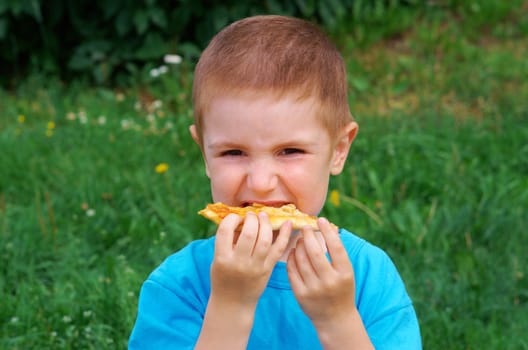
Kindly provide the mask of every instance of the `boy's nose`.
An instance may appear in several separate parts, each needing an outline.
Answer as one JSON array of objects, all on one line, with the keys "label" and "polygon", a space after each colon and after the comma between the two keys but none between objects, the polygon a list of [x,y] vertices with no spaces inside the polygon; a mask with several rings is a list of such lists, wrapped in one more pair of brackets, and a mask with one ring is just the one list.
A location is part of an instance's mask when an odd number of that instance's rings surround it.
[{"label": "boy's nose", "polygon": [[249,189],[257,193],[262,193],[269,192],[274,189],[277,185],[277,175],[275,171],[274,166],[269,161],[263,160],[255,160],[257,161],[252,161],[249,167],[247,175],[247,185]]}]

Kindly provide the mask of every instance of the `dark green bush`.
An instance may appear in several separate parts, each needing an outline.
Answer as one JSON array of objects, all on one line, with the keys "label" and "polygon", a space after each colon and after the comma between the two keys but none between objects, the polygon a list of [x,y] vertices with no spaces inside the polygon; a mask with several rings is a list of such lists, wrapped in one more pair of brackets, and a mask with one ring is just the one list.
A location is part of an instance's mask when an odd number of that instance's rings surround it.
[{"label": "dark green bush", "polygon": [[164,54],[177,53],[189,59],[195,58],[214,33],[231,21],[250,15],[275,13],[301,17],[318,22],[329,31],[336,29],[345,19],[357,20],[362,15],[383,17],[387,9],[399,6],[417,5],[421,1],[401,0],[292,0],[287,1],[271,0],[261,1],[211,0],[207,1],[181,0],[174,2],[163,0],[130,1],[126,0],[100,1],[94,0],[2,0],[0,4],[0,82],[12,85],[22,76],[32,71],[47,74],[56,74],[64,78],[86,78],[100,84],[124,81],[147,64],[159,65]]}]

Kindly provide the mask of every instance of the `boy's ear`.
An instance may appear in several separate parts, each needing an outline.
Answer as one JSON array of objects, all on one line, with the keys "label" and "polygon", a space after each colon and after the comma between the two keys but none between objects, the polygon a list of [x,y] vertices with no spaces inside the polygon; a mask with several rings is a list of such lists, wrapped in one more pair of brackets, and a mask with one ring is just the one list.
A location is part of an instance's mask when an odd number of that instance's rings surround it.
[{"label": "boy's ear", "polygon": [[193,123],[189,128],[189,129],[191,136],[197,145],[201,147],[199,148],[203,148],[201,146],[200,138],[197,132],[196,127]]},{"label": "boy's ear", "polygon": [[200,136],[199,136],[195,125],[193,123],[189,128],[190,133],[192,138],[198,146],[199,146],[202,153],[202,156],[204,160],[205,166],[206,175],[209,177],[209,171],[206,159],[205,158],[205,154],[203,150],[203,147]]},{"label": "boy's ear", "polygon": [[358,131],[358,124],[355,122],[349,122],[341,131],[335,144],[333,151],[333,156],[330,171],[331,175],[337,175],[341,173],[347,158],[351,145],[355,138]]}]

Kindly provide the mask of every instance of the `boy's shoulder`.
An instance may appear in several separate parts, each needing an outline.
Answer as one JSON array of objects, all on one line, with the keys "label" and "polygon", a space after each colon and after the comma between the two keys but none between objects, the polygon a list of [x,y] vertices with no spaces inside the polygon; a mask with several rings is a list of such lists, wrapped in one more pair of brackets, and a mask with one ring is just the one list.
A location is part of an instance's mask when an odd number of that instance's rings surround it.
[{"label": "boy's shoulder", "polygon": [[357,303],[365,323],[368,324],[375,322],[381,316],[369,311],[370,310],[382,309],[389,313],[404,308],[412,308],[412,302],[406,290],[406,288],[396,266],[388,254],[383,250],[377,246],[341,228],[340,235],[343,243],[348,253],[353,266],[358,298]]},{"label": "boy's shoulder", "polygon": [[186,259],[190,259],[195,262],[200,263],[204,261],[211,260],[211,262],[214,252],[215,236],[211,236],[213,237],[202,239],[194,240],[186,244],[184,247],[170,255],[165,259],[165,263],[178,263]]},{"label": "boy's shoulder", "polygon": [[149,275],[148,280],[154,281],[165,286],[177,284],[179,279],[208,279],[210,266],[214,253],[214,236],[210,238],[195,240],[190,242],[181,249],[165,258],[163,262]]},{"label": "boy's shoulder", "polygon": [[385,275],[399,280],[400,277],[396,267],[390,256],[381,248],[354,234],[344,229],[340,229],[340,236],[344,246],[348,254],[355,271],[356,279],[374,275]]},{"label": "boy's shoulder", "polygon": [[385,251],[381,248],[371,243],[365,239],[356,235],[353,233],[343,228],[339,229],[340,238],[352,261],[368,259],[369,260],[379,260],[390,259]]}]

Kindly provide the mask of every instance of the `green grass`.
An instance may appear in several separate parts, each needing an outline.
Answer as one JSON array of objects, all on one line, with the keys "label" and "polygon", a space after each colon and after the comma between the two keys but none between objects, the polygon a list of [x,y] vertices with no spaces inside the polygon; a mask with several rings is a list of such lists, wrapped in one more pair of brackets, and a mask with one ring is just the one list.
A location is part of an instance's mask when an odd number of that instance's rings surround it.
[{"label": "green grass", "polygon": [[[323,214],[385,249],[397,264],[417,308],[425,349],[528,349],[525,332],[528,327],[528,233],[528,83],[527,6],[513,12],[498,8],[490,26],[474,9],[460,5],[456,18],[443,11],[413,18],[413,25],[399,34],[359,49],[352,38],[340,38],[350,72],[352,109],[361,127],[344,173],[331,181],[331,189],[339,192],[340,206],[328,203]],[[213,226],[195,214],[210,199],[199,151],[186,131],[191,122],[189,73],[180,66],[144,88],[115,91],[31,77],[14,91],[0,91],[0,342],[0,349],[124,349],[135,317],[139,287],[149,272],[167,256],[190,241],[213,233]],[[168,171],[160,174],[154,170],[159,163],[168,163]]]}]

